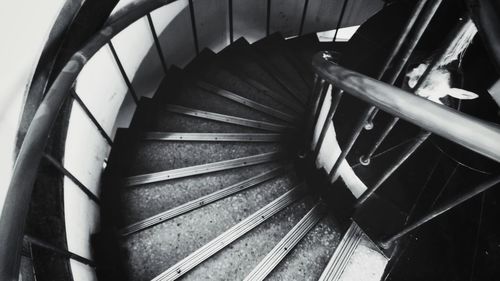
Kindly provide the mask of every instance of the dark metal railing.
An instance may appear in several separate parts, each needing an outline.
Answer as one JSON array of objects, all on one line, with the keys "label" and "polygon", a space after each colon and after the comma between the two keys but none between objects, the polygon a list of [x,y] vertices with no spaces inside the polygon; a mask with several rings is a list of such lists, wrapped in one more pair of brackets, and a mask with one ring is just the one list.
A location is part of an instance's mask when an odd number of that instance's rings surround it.
[{"label": "dark metal railing", "polygon": [[[364,124],[375,108],[382,110],[397,118],[405,120],[421,128],[421,132],[407,147],[383,174],[378,181],[360,196],[354,207],[359,209],[363,204],[382,184],[389,177],[395,172],[406,159],[411,156],[420,145],[433,133],[445,138],[495,161],[500,163],[500,126],[487,122],[445,106],[440,105],[421,97],[388,84],[344,68],[329,60],[330,56],[326,53],[320,52],[313,59],[313,66],[317,76],[314,96],[318,97],[326,93],[319,92],[324,86],[332,85],[332,103],[330,111],[320,134],[320,140],[323,138],[329,125],[333,122],[333,117],[343,93],[347,93],[370,104],[369,109],[364,112],[347,141],[329,174],[331,181],[336,179],[340,165],[345,159],[350,149],[358,139]],[[463,194],[458,195],[453,199],[432,210],[429,214],[404,227],[399,231],[379,242],[381,246],[386,247],[391,243],[436,217],[444,213],[486,190],[500,183],[500,176],[496,175],[485,182]],[[312,157],[316,158],[322,142],[318,142]]]},{"label": "dark metal railing", "polygon": [[[128,5],[109,18],[103,29],[98,33],[78,52],[71,57],[57,77],[39,107],[27,132],[16,161],[0,219],[0,280],[12,281],[18,279],[25,225],[31,197],[40,162],[43,157],[73,181],[93,200],[99,202],[94,194],[58,162],[44,152],[51,129],[65,100],[71,96],[80,105],[102,135],[111,146],[112,140],[72,88],[73,84],[83,67],[92,57],[98,51],[108,43],[121,73],[124,78],[135,101],[138,99],[115,51],[111,41],[114,36],[137,20],[148,15],[152,11],[176,0],[138,0]],[[72,258],[89,263],[85,258],[77,257],[65,250],[60,250],[70,258]],[[157,37],[156,31],[151,27],[152,36]]]}]

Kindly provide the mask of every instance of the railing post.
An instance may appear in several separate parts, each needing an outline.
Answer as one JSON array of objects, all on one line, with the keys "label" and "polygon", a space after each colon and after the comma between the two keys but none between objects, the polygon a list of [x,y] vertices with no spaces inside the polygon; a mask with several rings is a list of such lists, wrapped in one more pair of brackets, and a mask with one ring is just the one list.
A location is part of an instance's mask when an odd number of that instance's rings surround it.
[{"label": "railing post", "polygon": [[340,154],[329,173],[329,177],[331,184],[337,178],[338,170],[342,162],[343,162],[355,143],[357,139],[361,133],[369,117],[375,109],[375,106],[369,106],[369,107],[358,121],[355,127],[354,126],[354,131],[351,135],[345,148],[341,149],[341,153]]},{"label": "railing post", "polygon": [[189,8],[191,21],[192,29],[194,40],[195,50],[197,55],[200,53],[199,46],[197,30],[196,23],[194,7],[193,0],[189,0]]},{"label": "railing post", "polygon": [[271,0],[267,0],[266,20],[266,36],[269,36],[270,34],[270,29],[271,11]]},{"label": "railing post", "polygon": [[363,193],[358,199],[355,205],[356,208],[358,208],[378,189],[397,169],[417,150],[420,146],[431,134],[430,132],[426,131],[421,131],[415,139],[390,167],[386,170],[379,180],[370,188]]},{"label": "railing post", "polygon": [[341,12],[339,18],[337,22],[337,24],[333,39],[332,38],[332,42],[335,42],[338,34],[338,31],[341,26],[345,13],[346,8],[349,0],[344,0],[341,10]]},{"label": "railing post", "polygon": [[340,102],[343,92],[342,90],[337,90],[332,86],[332,99],[329,111],[328,112],[324,123],[323,124],[321,131],[315,146],[314,147],[313,159],[317,159],[318,156],[322,145],[329,127],[332,122],[333,122],[333,118]]},{"label": "railing post", "polygon": [[233,18],[233,0],[228,0],[228,7],[229,25],[229,35],[230,43],[232,44],[234,41],[234,35]]},{"label": "railing post", "polygon": [[[416,94],[432,72],[443,62],[447,55],[455,45],[457,39],[459,39],[462,33],[467,27],[471,23],[471,19],[465,20],[461,17],[458,24],[452,33],[448,37],[442,47],[437,56],[434,57],[422,75],[418,80],[414,88],[412,88],[412,93]],[[392,130],[399,120],[398,116],[393,118],[389,123],[384,129],[372,146],[367,154],[360,157],[360,163],[363,165],[369,165],[371,158],[376,151],[382,143]],[[370,121],[367,122],[370,124]]]},{"label": "railing post", "polygon": [[[421,20],[419,22],[415,28],[414,35],[409,41],[404,49],[400,59],[395,66],[395,69],[388,79],[388,83],[392,85],[397,79],[423,34],[443,0],[434,0],[429,7],[425,10]],[[404,43],[428,0],[420,0],[416,5],[407,23],[405,28],[400,36],[386,62],[379,73],[377,79],[378,80],[382,79],[385,73]],[[367,121],[365,130],[369,130],[373,128],[373,121],[379,109],[376,109],[371,115]]]},{"label": "railing post", "polygon": [[166,62],[165,57],[162,50],[154,24],[150,13],[149,13],[146,15],[154,41],[158,54],[160,58],[161,63],[165,73],[167,73],[167,69],[168,70]]},{"label": "railing post", "polygon": [[123,78],[132,97],[135,103],[137,104],[139,99],[134,89],[130,80],[127,75],[123,66],[120,59],[119,58],[113,44],[112,45],[111,39],[108,43],[108,45],[111,51],[116,63]]},{"label": "railing post", "polygon": [[303,34],[303,30],[306,16],[307,16],[307,12],[309,1],[310,0],[305,0],[304,3],[302,14],[299,30],[298,36],[301,36]]}]

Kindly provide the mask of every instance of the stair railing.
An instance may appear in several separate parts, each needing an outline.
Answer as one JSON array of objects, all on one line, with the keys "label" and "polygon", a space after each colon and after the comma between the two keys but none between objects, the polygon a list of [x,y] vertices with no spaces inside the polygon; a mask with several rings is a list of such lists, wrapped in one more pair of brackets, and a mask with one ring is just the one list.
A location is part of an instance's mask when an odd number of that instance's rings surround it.
[{"label": "stair railing", "polygon": [[[72,87],[84,65],[103,47],[110,44],[113,37],[140,18],[147,17],[164,69],[167,69],[159,47],[156,32],[151,24],[150,12],[178,0],[137,0],[124,7],[114,15],[110,17],[103,29],[92,38],[76,53],[71,57],[55,80],[38,108],[26,134],[16,161],[0,219],[0,280],[11,281],[18,280],[23,241],[25,237],[24,230],[32,193],[40,164],[52,127],[65,100],[71,96],[75,97],[76,93],[72,92]],[[100,128],[95,118],[90,111],[86,110],[87,115]],[[131,85],[127,83],[135,101],[137,100]],[[111,138],[104,133],[104,137],[111,144]],[[127,75],[122,71],[125,80]],[[116,62],[120,65],[119,58]]]},{"label": "stair railing", "polygon": [[[360,208],[382,183],[388,177],[406,160],[431,133],[435,134],[500,163],[500,125],[490,123],[410,93],[396,87],[340,66],[330,60],[331,56],[326,52],[320,52],[314,56],[312,64],[317,76],[315,90],[312,97],[318,97],[325,94],[324,89],[332,85],[332,102],[329,116],[322,127],[320,138],[325,135],[326,131],[333,121],[333,117],[343,94],[347,93],[369,104],[368,108],[353,129],[347,145],[343,149],[329,173],[329,177],[332,182],[336,179],[340,165],[345,159],[347,153],[357,140],[361,132],[366,125],[374,111],[379,109],[393,116],[407,121],[421,128],[421,132],[412,145],[397,159],[395,164],[384,174],[376,185],[368,188],[355,204],[355,208]],[[393,242],[429,221],[475,196],[500,183],[500,175],[495,175],[486,181],[458,196],[444,203],[413,223],[405,226],[399,231],[376,242],[382,247],[386,248]],[[319,151],[320,147],[316,147],[314,151]],[[316,152],[313,157],[319,157]],[[318,145],[323,145],[318,141]]]}]

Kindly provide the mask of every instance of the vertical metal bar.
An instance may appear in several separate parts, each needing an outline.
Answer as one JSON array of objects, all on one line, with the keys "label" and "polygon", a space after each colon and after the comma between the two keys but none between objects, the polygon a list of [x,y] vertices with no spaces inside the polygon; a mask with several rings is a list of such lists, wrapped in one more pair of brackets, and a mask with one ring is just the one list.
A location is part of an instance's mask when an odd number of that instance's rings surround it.
[{"label": "vertical metal bar", "polygon": [[127,75],[119,58],[113,45],[111,41],[109,41],[108,44],[109,47],[116,62],[120,72],[124,80],[133,99],[136,104],[138,103],[138,98],[136,93]]},{"label": "vertical metal bar", "polygon": [[322,128],[316,144],[314,148],[313,160],[314,158],[315,160],[318,156],[322,145],[326,136],[326,132],[327,132],[330,125],[333,121],[333,118],[340,102],[343,92],[342,90],[338,90],[332,89],[332,100],[330,108]]},{"label": "vertical metal bar", "polygon": [[267,4],[266,19],[266,36],[269,36],[270,34],[270,25],[271,9],[271,0],[267,0]]},{"label": "vertical metal bar", "polygon": [[421,131],[416,138],[398,158],[384,173],[378,181],[370,188],[363,193],[358,199],[355,205],[356,208],[359,208],[383,183],[403,164],[420,146],[431,134],[430,132],[426,131]]},{"label": "vertical metal bar", "polygon": [[337,178],[338,170],[341,164],[345,159],[348,154],[352,148],[356,141],[362,131],[367,119],[375,109],[375,106],[370,106],[359,120],[345,148],[341,150],[341,152],[334,165],[329,173],[330,182],[332,182]]},{"label": "vertical metal bar", "polygon": [[[412,93],[416,94],[421,87],[428,78],[431,73],[440,65],[441,65],[446,56],[450,51],[450,49],[456,44],[454,44],[460,35],[470,22],[470,19],[464,20],[465,17],[460,19],[458,24],[455,28],[454,31],[449,34],[443,46],[436,56],[433,59],[417,82],[416,86],[412,89]],[[396,124],[400,119],[394,116],[391,121],[385,128],[367,154],[360,157],[360,163],[364,165],[368,165],[372,156],[375,152],[392,130]],[[367,122],[372,124],[373,120]]]},{"label": "vertical metal bar", "polygon": [[344,0],[341,10],[341,13],[338,21],[337,24],[336,28],[332,42],[335,42],[337,37],[338,31],[341,26],[344,16],[347,5],[349,0]]},{"label": "vertical metal bar", "polygon": [[95,194],[91,192],[89,188],[87,187],[80,181],[70,172],[57,160],[50,155],[49,155],[45,153],[44,152],[43,157],[50,163],[61,173],[67,177],[75,183],[87,196],[97,204],[100,205],[100,200]]},{"label": "vertical metal bar", "polygon": [[359,160],[359,161],[362,165],[366,166],[370,164],[371,158],[376,151],[386,138],[392,130],[399,120],[399,118],[397,117],[393,117],[392,119],[377,139],[367,154],[361,156]]},{"label": "vertical metal bar", "polygon": [[40,239],[28,235],[24,235],[24,240],[31,244],[44,249],[48,250],[64,257],[69,258],[92,267],[95,267],[95,263],[92,261],[79,255],[78,255],[67,250],[58,248]]},{"label": "vertical metal bar", "polygon": [[304,152],[303,156],[308,153],[309,149],[310,137],[314,130],[314,124],[316,120],[315,118],[319,103],[322,103],[322,100],[324,100],[324,92],[325,94],[324,88],[327,83],[317,75],[315,73],[314,78],[314,86],[312,92],[311,97],[308,101],[308,107],[307,118],[304,131],[305,132],[304,145]]},{"label": "vertical metal bar", "polygon": [[149,24],[157,51],[160,58],[161,63],[165,73],[167,73],[167,69],[168,70],[166,62],[165,57],[162,50],[161,45],[158,38],[156,30],[153,23],[152,18],[150,13],[149,12],[146,16]]},{"label": "vertical metal bar", "polygon": [[233,43],[234,41],[234,36],[233,19],[233,0],[228,0],[228,6],[229,24],[229,31],[230,43]]},{"label": "vertical metal bar", "polygon": [[301,21],[299,29],[299,31],[298,35],[301,36],[303,33],[303,31],[305,20],[307,13],[308,6],[309,0],[305,0],[303,10]]},{"label": "vertical metal bar", "polygon": [[113,145],[113,141],[91,112],[81,99],[76,92],[74,88],[70,89],[71,96],[79,105],[86,114],[88,117],[96,127],[99,132],[109,145],[111,146]]},{"label": "vertical metal bar", "polygon": [[406,226],[400,231],[391,236],[380,243],[383,247],[388,247],[393,242],[426,223],[435,218],[452,209],[466,201],[487,190],[490,188],[500,184],[500,176],[497,175],[472,189],[464,194],[456,196],[452,199],[443,204],[439,207],[429,213],[429,214]]},{"label": "vertical metal bar", "polygon": [[[415,28],[414,35],[409,41],[405,48],[401,57],[395,67],[395,70],[389,78],[388,83],[392,85],[396,80],[420,39],[440,5],[443,0],[436,0],[424,11],[423,18],[419,22]],[[395,58],[409,34],[428,0],[420,0],[416,5],[402,33],[396,43],[384,65],[381,69],[377,77],[378,80],[382,79],[389,66]],[[372,114],[368,120],[367,125],[365,129],[369,130],[373,128],[373,121],[378,111],[377,108]]]},{"label": "vertical metal bar", "polygon": [[199,46],[197,30],[195,16],[193,0],[189,0],[189,5],[190,15],[192,27],[193,37],[194,37],[195,49],[197,55],[200,53]]}]

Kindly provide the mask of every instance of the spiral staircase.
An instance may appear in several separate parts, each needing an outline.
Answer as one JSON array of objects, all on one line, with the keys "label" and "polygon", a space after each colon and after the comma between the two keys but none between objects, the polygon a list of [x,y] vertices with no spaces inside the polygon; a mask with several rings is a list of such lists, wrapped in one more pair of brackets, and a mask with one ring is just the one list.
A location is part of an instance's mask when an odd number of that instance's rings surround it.
[{"label": "spiral staircase", "polygon": [[[455,104],[450,107],[441,106],[393,86],[442,1],[436,0],[418,0],[390,55],[385,60],[385,68],[376,80],[348,69],[341,60],[352,55],[348,43],[320,42],[315,33],[302,34],[308,1],[304,4],[299,37],[285,38],[280,32],[269,34],[269,2],[267,36],[251,44],[243,37],[233,39],[232,13],[230,44],[217,53],[208,48],[199,50],[192,0],[189,4],[197,54],[185,67],[167,66],[150,12],[177,1],[140,1],[128,5],[110,18],[103,29],[71,57],[52,84],[34,117],[20,151],[0,222],[0,277],[9,280],[68,280],[80,266],[91,269],[93,280],[353,280],[424,280],[430,276],[440,280],[473,280],[497,273],[490,263],[500,257],[492,218],[484,214],[498,212],[495,196],[486,197],[485,191],[499,185],[500,131],[495,118],[484,112],[496,107],[490,95],[480,96],[483,111]],[[137,106],[129,127],[120,128],[112,138],[75,90],[74,83],[87,62],[107,44]],[[100,192],[91,189],[64,165],[58,141],[64,131],[68,97],[82,108],[111,150],[101,163]],[[152,97],[137,96],[111,39],[143,16],[147,19],[165,75]],[[44,187],[58,184],[61,176],[73,183],[100,212],[99,231],[89,234],[91,258],[69,250],[64,231],[65,223],[55,216],[40,217],[37,210],[61,215],[61,189],[46,191]],[[473,19],[460,17],[438,52],[443,52],[451,45],[462,27]],[[482,33],[492,28],[475,17],[487,18],[488,12],[473,8],[469,12]],[[429,73],[422,75],[420,85],[444,55],[439,53],[428,68]],[[348,0],[343,2],[337,29],[341,26]],[[478,224],[472,210],[479,210]],[[497,194],[499,190],[491,189],[488,194]]]},{"label": "spiral staircase", "polygon": [[[345,247],[348,254],[340,255],[335,266],[325,269],[342,236],[342,228],[328,211],[322,197],[311,185],[298,157],[302,143],[303,114],[312,85],[312,72],[308,62],[321,47],[317,37],[312,35],[286,41],[277,33],[251,45],[242,37],[217,54],[205,48],[184,70],[172,66],[153,99],[142,98],[130,128],[118,132],[107,169],[103,198],[109,198],[111,216],[118,227],[119,242],[117,246],[122,255],[117,257],[124,270],[124,278],[134,280],[253,280],[331,280],[328,276],[342,273],[357,245]],[[375,278],[383,272],[383,266],[364,273],[366,278],[372,274]],[[371,252],[377,253],[376,246],[372,245]]]}]

